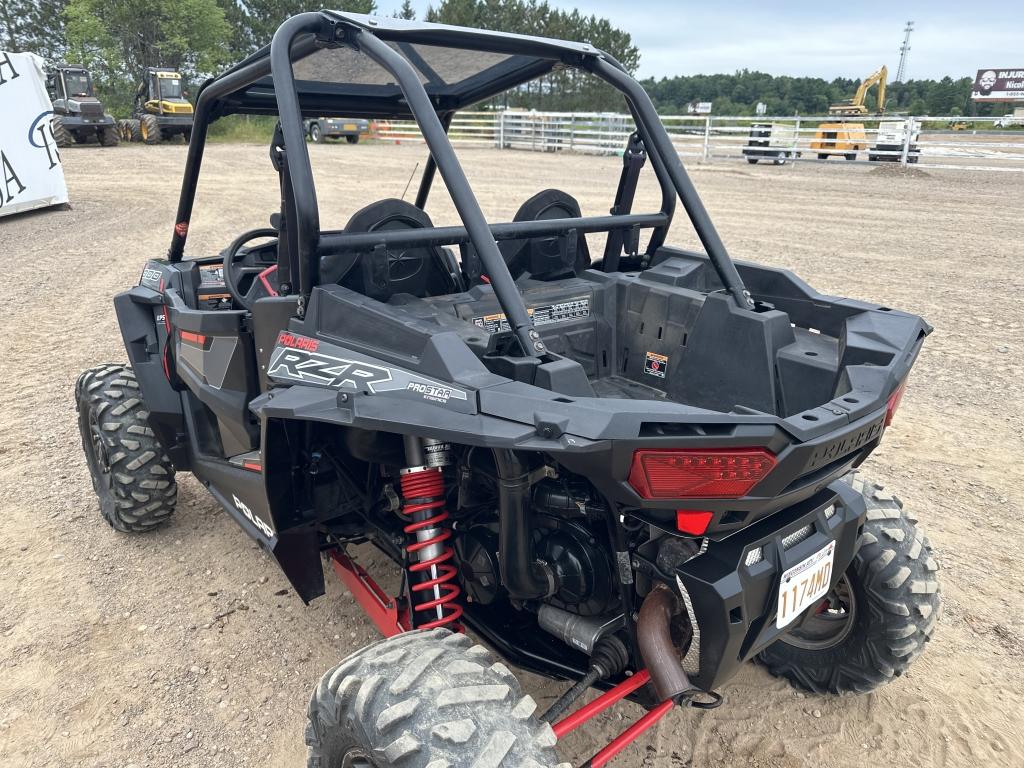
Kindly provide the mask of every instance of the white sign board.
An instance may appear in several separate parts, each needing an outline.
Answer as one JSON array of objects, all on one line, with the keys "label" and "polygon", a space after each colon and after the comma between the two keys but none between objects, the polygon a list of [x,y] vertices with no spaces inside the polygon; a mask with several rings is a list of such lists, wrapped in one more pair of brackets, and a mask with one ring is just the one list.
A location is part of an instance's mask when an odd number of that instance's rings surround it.
[{"label": "white sign board", "polygon": [[39,56],[29,53],[11,53],[0,51],[0,131],[0,216],[69,202],[59,153],[51,129],[52,106],[45,88],[44,61]]}]

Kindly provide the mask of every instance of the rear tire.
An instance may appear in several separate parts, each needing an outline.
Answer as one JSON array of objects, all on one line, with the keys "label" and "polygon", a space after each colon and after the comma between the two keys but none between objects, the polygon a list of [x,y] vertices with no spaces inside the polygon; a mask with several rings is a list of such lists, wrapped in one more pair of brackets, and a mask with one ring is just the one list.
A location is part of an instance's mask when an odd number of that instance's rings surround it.
[{"label": "rear tire", "polygon": [[812,609],[784,637],[764,650],[759,657],[773,675],[786,678],[797,687],[816,693],[866,693],[903,674],[932,637],[941,607],[937,568],[930,546],[913,517],[904,512],[902,503],[879,485],[868,482],[856,471],[843,478],[863,495],[867,506],[867,516],[855,558],[835,591],[829,596],[832,602],[821,614]]},{"label": "rear tire", "polygon": [[149,425],[148,417],[134,373],[129,367],[106,363],[80,375],[76,385],[76,402],[81,436],[94,489],[99,497],[101,515],[112,527],[123,532],[140,532],[154,529],[166,521],[174,511],[177,493],[173,467]]},{"label": "rear tire", "polygon": [[755,157],[746,157],[748,164],[757,164],[759,160],[759,158]]},{"label": "rear tire", "polygon": [[324,143],[324,136],[318,123],[313,123],[310,127],[309,133],[311,140],[315,143]]},{"label": "rear tire", "polygon": [[163,139],[161,129],[156,117],[152,115],[144,115],[140,121],[141,137],[144,142],[151,145],[158,144]]},{"label": "rear tire", "polygon": [[118,146],[120,139],[116,125],[110,125],[103,128],[99,138],[101,146],[107,147]]},{"label": "rear tire", "polygon": [[555,748],[556,738],[550,726],[532,715],[537,706],[531,697],[522,695],[518,681],[503,664],[494,662],[490,653],[466,636],[441,629],[405,633],[377,643],[355,653],[322,677],[309,702],[305,739],[308,747],[307,768],[382,768],[396,764],[408,768],[481,766],[513,768],[553,768],[559,763]]},{"label": "rear tire", "polygon": [[141,127],[141,121],[137,119],[131,119],[127,121],[129,130],[130,140],[133,143],[140,143],[143,141]]},{"label": "rear tire", "polygon": [[820,160],[827,160],[830,156],[826,153],[818,153],[817,155],[817,159]]},{"label": "rear tire", "polygon": [[360,139],[360,135],[355,135],[353,136],[346,136],[346,140],[348,144],[358,144]]},{"label": "rear tire", "polygon": [[856,153],[846,153],[844,156],[846,161],[851,161],[851,162],[856,160]]},{"label": "rear tire", "polygon": [[51,123],[51,128],[54,140],[56,145],[61,148],[69,146],[72,142],[70,134],[63,122],[59,116],[53,116]]}]

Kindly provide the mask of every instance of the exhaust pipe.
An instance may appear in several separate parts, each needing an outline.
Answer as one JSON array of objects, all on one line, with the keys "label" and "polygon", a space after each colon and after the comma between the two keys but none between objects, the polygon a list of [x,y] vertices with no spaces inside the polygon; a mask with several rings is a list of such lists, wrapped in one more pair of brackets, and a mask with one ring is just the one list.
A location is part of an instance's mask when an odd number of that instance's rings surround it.
[{"label": "exhaust pipe", "polygon": [[672,637],[672,619],[680,613],[679,599],[664,583],[658,583],[644,599],[637,623],[637,638],[641,655],[649,673],[659,701],[674,700],[683,694],[696,690],[682,667],[681,661],[684,649],[678,648]]}]

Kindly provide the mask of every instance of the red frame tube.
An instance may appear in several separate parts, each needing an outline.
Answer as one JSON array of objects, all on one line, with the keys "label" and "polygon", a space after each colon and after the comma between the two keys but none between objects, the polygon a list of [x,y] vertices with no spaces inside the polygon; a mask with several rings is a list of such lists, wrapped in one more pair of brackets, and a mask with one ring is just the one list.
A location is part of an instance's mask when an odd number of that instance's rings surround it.
[{"label": "red frame tube", "polygon": [[330,555],[334,569],[351,593],[380,632],[387,638],[408,631],[408,620],[403,621],[403,611],[399,610],[397,599],[387,594],[370,576],[366,571],[344,554],[334,550]]},{"label": "red frame tube", "polygon": [[603,694],[593,701],[567,716],[552,727],[557,738],[561,738],[565,735],[647,684],[650,680],[650,675],[646,669],[638,672]]},{"label": "red frame tube", "polygon": [[648,712],[584,764],[583,768],[600,768],[605,765],[639,736],[659,721],[665,714],[676,706],[675,700],[667,699],[656,707]]}]

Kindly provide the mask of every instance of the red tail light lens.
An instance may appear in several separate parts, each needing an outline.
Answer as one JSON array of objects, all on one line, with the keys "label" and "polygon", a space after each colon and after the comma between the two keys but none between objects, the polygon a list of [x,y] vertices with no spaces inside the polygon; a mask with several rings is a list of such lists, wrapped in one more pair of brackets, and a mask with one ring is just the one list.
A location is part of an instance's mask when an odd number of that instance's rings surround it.
[{"label": "red tail light lens", "polygon": [[640,496],[646,499],[709,498],[739,498],[745,495],[777,465],[774,455],[762,448],[638,450],[634,455],[628,482]]},{"label": "red tail light lens", "polygon": [[885,427],[890,426],[893,421],[895,413],[899,406],[905,393],[907,386],[906,378],[897,388],[890,397],[887,402],[886,414],[884,424]]},{"label": "red tail light lens", "polygon": [[695,535],[701,535],[705,532],[713,517],[713,512],[709,511],[683,510],[677,510],[677,528],[680,532]]}]

